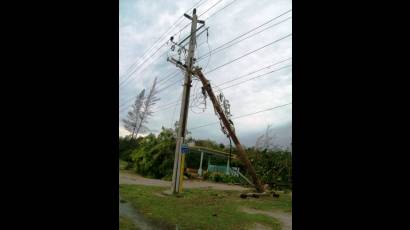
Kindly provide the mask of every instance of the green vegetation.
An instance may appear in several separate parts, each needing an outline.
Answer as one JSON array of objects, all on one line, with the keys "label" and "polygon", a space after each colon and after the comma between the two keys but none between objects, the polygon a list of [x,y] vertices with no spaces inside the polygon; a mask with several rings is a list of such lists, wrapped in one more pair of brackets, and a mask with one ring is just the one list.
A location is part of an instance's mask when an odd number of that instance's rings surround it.
[{"label": "green vegetation", "polygon": [[175,146],[175,139],[173,130],[163,128],[162,132],[157,136],[151,134],[143,138],[141,137],[135,140],[128,137],[119,139],[120,147],[119,151],[120,153],[120,159],[127,161],[127,166],[123,169],[129,169],[134,171],[141,175],[148,177],[160,179],[164,177],[169,177],[172,173],[174,156]]},{"label": "green vegetation", "polygon": [[260,214],[248,214],[240,210],[245,207],[258,209],[267,211],[277,209],[288,212],[291,211],[291,197],[287,194],[282,194],[277,200],[270,197],[263,197],[256,199],[243,199],[239,198],[240,191],[220,191],[208,189],[186,189],[181,197],[171,196],[167,196],[160,194],[167,188],[136,185],[120,185],[121,198],[126,200],[135,207],[148,219],[156,222],[160,222],[175,226],[177,224],[182,229],[249,229],[254,224],[258,223],[269,227],[273,229],[280,229],[280,223],[271,217]]},{"label": "green vegetation", "polygon": [[125,170],[127,168],[128,164],[129,163],[125,161],[120,159],[119,162],[119,169],[121,170]]},{"label": "green vegetation", "polygon": [[269,184],[272,188],[276,189],[281,190],[285,188],[291,189],[292,187],[291,179],[292,175],[292,161],[291,152],[284,150],[268,150],[258,151],[253,148],[246,149],[250,159],[250,160],[254,166],[256,171],[259,176],[261,181],[265,184]]},{"label": "green vegetation", "polygon": [[[153,134],[135,139],[130,139],[130,137],[119,137],[119,158],[124,161],[120,167],[122,169],[131,170],[143,176],[152,178],[170,180],[172,176],[174,157],[176,142],[176,134],[175,129],[170,129],[162,128],[162,131],[156,136]],[[259,147],[246,148],[247,154],[263,184],[269,184],[271,188],[279,190],[284,188],[291,189],[292,165],[292,157],[289,151],[281,149],[263,149]],[[230,147],[219,144],[210,140],[197,140],[187,137],[188,141],[194,141],[196,146],[201,146],[222,151],[229,152]],[[205,178],[216,182],[233,183],[247,183],[240,178],[218,174],[205,175]],[[185,167],[197,169],[199,167],[200,153],[193,151],[187,154]],[[222,157],[215,157],[205,153],[203,163],[203,169],[206,170],[208,160],[211,159],[212,164],[222,165],[226,165],[227,158]],[[239,167],[241,172],[249,178],[243,165],[239,160],[231,160],[231,167]],[[232,145],[232,153],[236,155],[237,151]],[[186,176],[191,177],[187,173]]]},{"label": "green vegetation", "polygon": [[121,138],[120,136],[119,141],[119,159],[126,161],[130,161],[130,156],[133,150],[137,148],[138,146],[138,144],[141,140],[141,138],[135,139],[130,139],[129,137],[125,138]]},{"label": "green vegetation", "polygon": [[119,229],[122,230],[138,230],[140,229],[136,227],[131,219],[125,216],[120,215],[119,218]]},{"label": "green vegetation", "polygon": [[216,182],[221,182],[229,184],[240,184],[245,182],[239,177],[234,176],[230,175],[226,175],[225,173],[211,172],[205,172],[203,176],[204,181],[205,180],[208,180]]}]

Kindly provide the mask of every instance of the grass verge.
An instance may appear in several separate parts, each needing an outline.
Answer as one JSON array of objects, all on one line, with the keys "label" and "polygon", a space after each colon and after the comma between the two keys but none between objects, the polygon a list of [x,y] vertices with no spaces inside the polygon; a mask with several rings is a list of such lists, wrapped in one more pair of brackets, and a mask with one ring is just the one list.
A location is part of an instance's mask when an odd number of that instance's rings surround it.
[{"label": "grass verge", "polygon": [[182,197],[168,196],[161,195],[161,192],[167,188],[136,185],[120,185],[121,198],[126,200],[148,219],[152,221],[166,223],[173,226],[178,225],[180,229],[248,229],[258,223],[275,230],[281,229],[279,221],[271,217],[260,214],[248,214],[241,211],[242,207],[254,208],[267,211],[277,209],[284,211],[291,211],[291,197],[286,194],[281,194],[280,198],[275,200],[270,197],[266,197],[257,199],[243,199],[239,198],[240,191],[220,191],[208,189],[185,189]]}]

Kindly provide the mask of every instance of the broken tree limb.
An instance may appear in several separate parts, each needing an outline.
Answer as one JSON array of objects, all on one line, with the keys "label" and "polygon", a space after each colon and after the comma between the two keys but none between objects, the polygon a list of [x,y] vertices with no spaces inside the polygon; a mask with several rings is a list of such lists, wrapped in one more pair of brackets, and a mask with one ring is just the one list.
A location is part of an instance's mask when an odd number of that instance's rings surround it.
[{"label": "broken tree limb", "polygon": [[280,195],[274,192],[268,193],[270,192],[263,192],[261,193],[244,193],[240,194],[240,197],[245,199],[245,198],[249,197],[258,198],[264,196],[268,196],[272,195],[273,198],[278,198],[279,196]]}]

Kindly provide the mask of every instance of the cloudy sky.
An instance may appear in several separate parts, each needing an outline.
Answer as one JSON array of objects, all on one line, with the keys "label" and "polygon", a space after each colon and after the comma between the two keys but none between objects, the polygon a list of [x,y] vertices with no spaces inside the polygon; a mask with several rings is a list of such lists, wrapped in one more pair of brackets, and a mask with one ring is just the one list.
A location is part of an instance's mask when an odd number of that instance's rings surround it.
[{"label": "cloudy sky", "polygon": [[[149,88],[156,76],[160,82],[158,88],[160,101],[156,104],[154,116],[149,120],[149,127],[153,133],[158,133],[162,126],[169,127],[179,119],[180,105],[177,101],[181,98],[182,90],[183,74],[176,66],[166,61],[167,56],[180,57],[176,51],[171,51],[171,44],[165,44],[173,34],[176,41],[181,41],[189,32],[190,26],[180,31],[190,20],[180,16],[197,4],[197,13],[209,29],[197,38],[197,48],[194,55],[198,58],[221,45],[269,21],[270,22],[248,34],[230,43],[240,42],[203,58],[194,64],[202,67],[204,73],[260,48],[256,51],[205,75],[210,81],[212,86],[217,86],[227,81],[232,81],[213,89],[221,89],[225,97],[231,103],[231,112],[234,118],[282,105],[278,108],[233,120],[237,134],[243,144],[249,146],[254,145],[256,138],[263,133],[267,125],[271,125],[278,144],[285,145],[290,144],[292,133],[292,105],[284,105],[292,102],[292,21],[291,0],[180,0],[176,1],[166,0],[120,0],[119,36],[120,100],[120,119],[125,116],[136,95],[144,88]],[[191,95],[192,106],[188,116],[188,128],[194,138],[209,139],[224,143],[229,143],[223,134],[218,123],[200,128],[195,128],[218,121],[208,98],[203,112],[200,97],[200,83],[194,80]],[[119,132],[121,136],[127,134],[119,120]],[[180,60],[184,60],[183,52]],[[192,15],[192,9],[188,14]],[[170,75],[177,71],[176,75]],[[147,55],[143,56],[147,50]]]}]

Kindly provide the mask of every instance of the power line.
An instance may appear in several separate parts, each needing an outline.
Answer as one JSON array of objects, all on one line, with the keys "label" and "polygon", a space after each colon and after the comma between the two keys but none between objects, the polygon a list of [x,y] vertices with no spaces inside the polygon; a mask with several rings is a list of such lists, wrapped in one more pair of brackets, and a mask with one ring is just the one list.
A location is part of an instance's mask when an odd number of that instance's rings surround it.
[{"label": "power line", "polygon": [[[174,26],[177,27],[177,26],[175,26],[177,23],[179,21],[184,18],[184,15],[181,15],[168,30],[162,35],[161,35],[160,39],[157,40],[159,40],[163,38],[169,31],[171,31]],[[194,6],[193,6],[189,9],[186,11],[184,12],[187,13],[191,10],[196,7],[198,7],[207,1],[209,0],[205,0],[205,2],[201,3],[203,0],[200,0],[200,1],[194,4]],[[199,5],[197,4],[202,3]],[[179,25],[181,23],[177,24]]]},{"label": "power line", "polygon": [[205,73],[206,74],[208,74],[212,72],[225,66],[243,58],[249,55],[267,47],[280,41],[286,38],[291,36],[293,34],[291,33],[283,37],[265,45],[247,53],[241,56],[223,64]]},{"label": "power line", "polygon": [[[147,50],[146,50],[142,56],[143,57],[162,39],[163,39],[164,36],[171,30],[172,30],[173,27],[176,26],[177,22],[181,20],[184,16],[182,14],[170,27],[167,31],[160,36],[158,40],[156,40],[152,46]],[[204,0],[200,0],[200,1],[194,4],[194,6],[193,6],[184,13],[188,13],[191,10],[197,5]],[[204,3],[209,0],[206,0],[205,2],[201,3],[198,7]],[[135,61],[135,63],[133,65],[137,63]]]},{"label": "power line", "polygon": [[[248,114],[243,115],[231,118],[233,119],[233,120],[245,117],[254,115],[260,113],[265,112],[282,107],[292,104],[292,102],[288,103],[281,105],[270,108],[263,110],[255,112]],[[204,125],[194,127],[189,129],[190,130],[191,130],[208,126],[218,124],[220,124],[219,120],[218,122],[209,123]]]},{"label": "power line", "polygon": [[217,2],[205,11],[201,14],[197,17],[200,17],[214,7],[222,1],[223,0],[220,0]]},{"label": "power line", "polygon": [[[265,73],[238,83],[221,89],[220,90],[216,90],[216,92],[221,92],[219,91],[224,90],[232,87],[238,85],[242,84],[248,81],[253,80],[260,77],[273,73],[291,66],[292,65],[288,65],[278,69]],[[157,112],[158,112],[170,109],[170,108],[174,108],[172,106],[180,104],[181,102],[182,101],[178,100],[176,101],[162,105],[160,105],[161,109],[154,111]],[[197,106],[193,104],[188,107],[191,108]],[[195,97],[193,96],[195,95],[191,95],[191,98]],[[274,63],[276,64],[280,63],[279,61],[278,63]],[[267,68],[265,67],[266,68],[261,68],[263,69]],[[282,60],[281,62],[283,62]],[[273,66],[272,64],[271,66]],[[244,74],[243,76],[245,76]],[[170,107],[167,107],[168,106]]]},{"label": "power line", "polygon": [[[164,38],[164,37],[168,32],[172,30],[173,27],[177,28],[177,22],[181,20],[181,19],[185,16],[181,15],[166,32],[160,36],[158,40],[147,50],[144,53],[141,58],[142,60],[146,54],[153,49],[160,40]],[[185,12],[186,13],[197,6],[198,7],[202,5],[204,3],[208,1],[209,0],[204,0],[206,1],[202,2],[203,0],[198,1],[195,5]],[[147,60],[153,56],[153,53],[150,57],[146,58],[145,59],[144,61],[140,62],[136,68],[137,69],[143,65]],[[138,62],[135,62],[135,63],[131,65],[132,66],[128,68],[127,73],[122,76],[130,75],[130,69]],[[166,43],[163,43],[160,48],[157,49],[154,54],[158,51],[158,49],[162,48]],[[135,69],[131,75],[134,73],[135,73],[136,70]],[[125,80],[120,83],[121,84],[127,80]],[[163,53],[166,54],[166,53],[167,52]],[[179,26],[180,22],[178,25]],[[127,79],[129,78],[128,76]]]},{"label": "power line", "polygon": [[[192,23],[187,23],[186,25],[173,35],[173,36],[177,36],[175,35],[181,32],[191,24]],[[223,0],[221,0],[219,1],[205,11],[205,12],[198,16],[199,17],[203,15],[205,13],[211,9],[215,6]]]},{"label": "power line", "polygon": [[127,104],[131,101],[134,100],[135,96],[133,96],[130,98],[125,102],[123,102],[120,106],[119,104],[119,108],[120,108]]},{"label": "power line", "polygon": [[[238,77],[231,80],[226,81],[221,83],[215,86],[218,87],[226,84],[232,82],[261,71],[261,70],[268,69],[276,65],[280,64],[284,62],[292,59],[292,57],[288,58],[287,58],[274,63],[255,70],[248,73],[242,75]],[[259,75],[256,77],[243,81],[238,84],[234,84],[237,85],[242,84],[246,82],[265,75],[275,72],[280,70],[281,69],[277,69],[273,71],[272,71]],[[175,105],[179,104],[179,100],[177,100],[161,105],[158,106],[160,107],[166,107],[170,105]],[[229,88],[235,86],[233,85],[232,85],[225,88],[223,89]],[[191,95],[191,99],[193,99],[194,95]],[[222,91],[220,90],[215,90],[218,91]],[[159,111],[163,110],[161,109],[162,110],[157,110]]]},{"label": "power line", "polygon": [[[257,76],[238,83],[233,85],[228,86],[224,88],[216,90],[215,92],[219,92],[226,89],[236,86],[255,79],[281,70],[287,68],[291,66],[292,65],[287,65],[287,66],[268,72]],[[178,105],[180,102],[180,100],[178,100],[162,105],[158,106],[160,107],[164,107],[156,111],[157,112],[169,109],[170,108],[172,108],[173,105]],[[267,67],[265,67],[255,71],[241,76],[247,76],[251,74],[267,68]],[[276,63],[272,65],[268,66],[269,67],[270,67],[283,62],[287,60],[289,60],[289,58],[282,61]],[[238,78],[227,82],[226,83],[231,82],[235,80],[240,79]],[[196,95],[191,95],[191,99],[193,99],[195,96]],[[193,104],[189,108],[197,106]],[[225,83],[221,84],[216,86],[217,87],[224,84],[226,84]],[[167,106],[171,106],[171,107],[167,107]]]},{"label": "power line", "polygon": [[[173,78],[171,77],[177,76],[178,72],[179,73],[178,69],[177,71],[169,75],[168,74],[169,78],[167,80],[163,81],[164,80],[163,78],[163,80],[157,82],[160,83],[162,81],[164,82],[161,83],[163,84],[170,80],[171,79]],[[164,87],[157,91],[159,92],[161,90],[165,90],[171,86],[179,82],[179,80],[175,82],[174,82],[169,85]],[[126,99],[127,101],[122,103],[120,106],[121,107],[127,104],[132,100],[133,100],[134,96],[133,96],[128,99]],[[157,85],[159,86],[159,84]]]},{"label": "power line", "polygon": [[[170,121],[170,127],[171,127],[174,125],[172,124],[175,119],[174,120],[176,109],[178,104],[175,104],[175,106],[172,114],[170,118],[171,118]],[[182,98],[182,94],[180,97],[180,101]]]},{"label": "power line", "polygon": [[[141,65],[143,64],[153,56],[162,48],[166,45],[166,42],[164,43],[152,54],[147,58],[144,61],[139,67],[143,66]],[[138,67],[132,71],[123,81],[119,83],[120,88],[122,84],[123,86],[124,82],[126,82],[138,69]]]},{"label": "power line", "polygon": [[170,74],[165,77],[163,77],[165,78],[161,80],[157,83],[161,83],[161,81],[163,85],[166,81],[167,82],[175,76],[177,76],[179,72],[179,70],[176,70],[176,71]]},{"label": "power line", "polygon": [[251,75],[265,69],[268,69],[274,66],[284,62],[292,59],[292,57],[290,57],[282,60],[269,65],[258,69],[245,74],[231,80],[226,81],[221,83],[216,86],[218,87],[227,84],[227,83],[235,81],[247,76]]},{"label": "power line", "polygon": [[[266,28],[240,40],[235,42],[235,43],[230,44],[229,46],[223,47],[224,46],[229,43],[230,43],[243,36],[257,29],[258,28],[260,28],[260,26],[249,31],[223,44],[212,50],[211,49],[212,54],[218,53],[219,52],[241,42],[250,38],[267,30],[268,29],[272,28],[292,18],[293,17],[289,17],[285,19]],[[198,58],[198,61],[202,60],[203,58],[210,55],[210,52],[207,53],[203,55]]]},{"label": "power line", "polygon": [[207,20],[216,14],[232,4],[237,0],[233,0],[233,1],[226,5],[222,8],[218,10],[206,18],[205,20]]},{"label": "power line", "polygon": [[[178,79],[178,80],[158,90],[157,89],[158,95],[161,91],[162,92],[168,89],[172,86],[182,81],[180,80],[182,79]],[[124,106],[126,107],[124,108],[127,108],[127,104],[134,99],[134,96],[130,98],[126,101],[128,102],[122,103],[123,104],[119,106],[120,108]]]},{"label": "power line", "polygon": [[[138,67],[127,76],[121,83],[120,81],[120,87],[124,86],[124,82],[125,82],[137,71]],[[148,60],[158,52],[158,50],[162,48],[166,43],[165,43],[159,47],[154,53],[144,60],[145,61],[138,66],[140,67]],[[234,0],[222,8],[215,12],[207,18],[207,19],[224,9],[229,6],[233,4],[236,0]],[[221,2],[223,0],[220,0],[203,12],[200,16],[204,14]],[[190,24],[188,23],[187,25],[183,27],[180,31],[177,32],[174,36],[178,33],[180,32],[184,29]],[[165,52],[160,56],[156,56],[158,57],[152,60],[153,61],[166,54],[166,52]],[[201,3],[198,7],[204,3],[206,2],[205,0],[205,2]],[[191,9],[194,8],[193,6]],[[175,21],[174,26],[176,23]],[[199,3],[198,1],[197,5]],[[179,20],[178,18],[177,22]],[[165,35],[167,33],[166,31]],[[132,79],[135,80],[135,79],[136,78]],[[183,17],[182,15],[181,18]],[[161,37],[163,37],[162,35]],[[169,80],[168,78],[167,80]]]},{"label": "power line", "polygon": [[293,65],[289,65],[282,67],[278,69],[265,73],[249,79],[243,81],[226,87],[221,89],[221,90],[218,91],[224,90],[241,84],[245,83],[245,82],[253,80],[260,77],[265,76],[267,75],[281,70],[292,66]]},{"label": "power line", "polygon": [[[219,90],[216,90],[216,92],[219,92],[226,89],[242,84],[251,80],[253,80],[260,77],[265,76],[272,73],[279,71],[286,68],[290,67],[292,65],[288,65],[266,73],[261,74],[257,76],[246,80],[233,85],[228,86]],[[180,102],[180,100],[176,100],[178,101],[173,101],[173,102],[162,105],[159,106],[164,108],[162,108],[158,110],[154,112],[157,112],[167,110],[174,107],[171,106],[178,105]],[[277,64],[281,63],[284,61],[289,60],[289,58],[282,61],[281,61],[269,66],[270,67]],[[197,106],[193,104],[190,106],[189,107],[191,108]],[[243,76],[247,76],[251,74],[245,74],[247,75],[241,75]],[[192,98],[196,95],[191,95],[191,99]],[[259,70],[265,69],[268,68],[266,67]],[[258,71],[255,71],[251,73],[254,73]],[[221,84],[217,86],[224,85],[222,84]],[[238,79],[233,79],[236,80]],[[230,80],[229,82],[231,82]],[[167,107],[168,106],[170,107]]]},{"label": "power line", "polygon": [[178,104],[178,102],[181,100],[179,99],[177,100],[176,100],[166,104],[159,105],[159,107],[165,107],[169,105],[173,105]]}]

